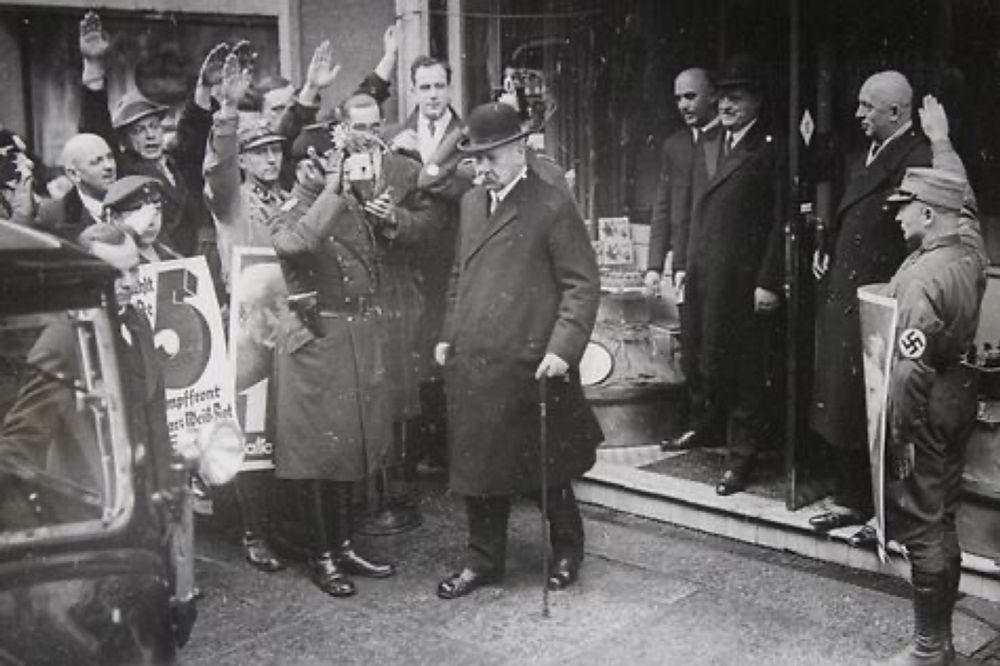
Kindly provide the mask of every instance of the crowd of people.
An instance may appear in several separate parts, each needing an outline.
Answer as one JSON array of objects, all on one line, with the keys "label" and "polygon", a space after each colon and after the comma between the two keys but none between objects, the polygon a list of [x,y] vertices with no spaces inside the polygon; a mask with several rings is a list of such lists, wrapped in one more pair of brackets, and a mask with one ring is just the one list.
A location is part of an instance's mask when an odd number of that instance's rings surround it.
[{"label": "crowd of people", "polygon": [[[452,72],[447,62],[423,55],[409,65],[415,109],[403,124],[390,127],[382,113],[396,59],[395,31],[386,31],[383,58],[331,117],[320,117],[320,100],[339,72],[329,41],[316,48],[299,88],[284,80],[254,82],[254,49],[246,42],[218,45],[207,54],[172,138],[164,131],[165,108],[133,92],[110,104],[104,60],[111,43],[95,13],[81,21],[81,111],[78,134],[66,142],[60,161],[71,188],[57,197],[41,195],[24,141],[8,131],[0,135],[4,217],[101,251],[107,246],[134,245],[125,273],[136,263],[203,255],[213,269],[221,301],[228,302],[236,246],[274,249],[287,290],[272,361],[276,477],[295,482],[304,498],[310,569],[318,588],[337,598],[356,593],[351,576],[388,577],[395,566],[364,557],[354,549],[352,490],[405,452],[408,432],[448,432],[449,486],[466,501],[469,535],[463,568],[439,582],[438,597],[451,600],[503,579],[506,561],[506,531],[512,495],[532,495],[547,512],[552,552],[548,588],[562,590],[577,581],[584,553],[583,525],[570,482],[591,468],[602,435],[580,387],[577,369],[597,315],[600,282],[596,257],[562,169],[526,144],[531,129],[514,101],[477,105],[464,122],[449,101]],[[949,141],[947,114],[932,96],[925,98],[913,123],[911,86],[899,71],[873,73],[860,88],[856,115],[871,147],[857,160],[812,266],[818,283],[817,360],[809,424],[837,452],[835,502],[810,522],[819,532],[859,524],[855,546],[873,541],[872,498],[857,287],[879,282],[898,303],[898,342],[892,350],[888,428],[888,535],[908,548],[913,570],[915,640],[893,664],[946,664],[955,658],[949,627],[962,567],[955,526],[963,447],[974,417],[975,385],[958,361],[975,333],[987,262],[964,169]],[[661,445],[666,451],[725,444],[728,466],[714,488],[722,496],[744,491],[762,446],[780,435],[773,405],[783,405],[785,151],[766,124],[765,84],[759,64],[742,54],[725,61],[714,75],[704,68],[686,69],[674,81],[677,106],[686,126],[667,138],[652,221],[647,287],[655,292],[669,283],[680,306],[684,367],[692,408],[691,430]],[[285,566],[271,543],[270,474],[243,471],[236,478],[247,561],[264,572]],[[547,431],[546,459],[539,458],[540,431]],[[539,393],[550,411],[539,416]]]}]

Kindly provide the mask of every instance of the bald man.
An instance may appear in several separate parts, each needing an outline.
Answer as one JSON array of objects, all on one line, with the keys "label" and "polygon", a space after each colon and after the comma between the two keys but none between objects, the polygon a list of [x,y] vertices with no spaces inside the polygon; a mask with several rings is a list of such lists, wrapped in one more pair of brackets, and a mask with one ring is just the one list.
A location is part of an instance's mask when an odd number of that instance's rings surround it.
[{"label": "bald man", "polygon": [[[816,248],[812,270],[819,283],[816,349],[816,370],[810,409],[810,425],[831,447],[835,477],[834,506],[809,520],[819,532],[867,521],[873,513],[872,493],[868,451],[863,360],[856,290],[862,285],[889,281],[907,253],[903,234],[885,200],[900,183],[907,167],[931,165],[930,147],[925,137],[915,129],[911,121],[912,88],[904,75],[896,71],[881,71],[869,77],[859,90],[856,117],[870,144],[865,152],[853,159],[847,185],[828,230],[823,247]],[[865,526],[850,539],[853,546],[873,544],[874,530]]]},{"label": "bald man", "polygon": [[66,175],[74,186],[64,197],[43,202],[38,213],[38,225],[46,230],[69,240],[75,240],[83,230],[101,219],[102,201],[109,186],[116,180],[117,170],[113,152],[104,139],[95,134],[83,133],[73,136],[64,146],[60,160]]},{"label": "bald man", "polygon": [[716,151],[707,150],[714,158],[717,153],[718,122],[715,89],[708,72],[702,68],[690,68],[679,73],[674,82],[674,98],[685,126],[672,133],[663,143],[660,176],[650,222],[650,241],[646,279],[647,286],[652,290],[658,289],[668,250],[674,250],[672,269],[675,277],[682,281],[684,270],[683,258],[686,250],[687,228],[691,211],[691,179],[697,146],[715,145]]}]

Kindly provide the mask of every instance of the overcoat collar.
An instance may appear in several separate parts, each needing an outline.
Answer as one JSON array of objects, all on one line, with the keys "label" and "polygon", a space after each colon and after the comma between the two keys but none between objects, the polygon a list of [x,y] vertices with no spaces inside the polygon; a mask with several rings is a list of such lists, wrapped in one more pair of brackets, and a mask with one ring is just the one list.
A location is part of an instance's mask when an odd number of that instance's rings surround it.
[{"label": "overcoat collar", "polygon": [[768,138],[761,123],[757,122],[737,144],[726,158],[720,160],[716,173],[709,181],[706,188],[706,193],[714,189],[727,180],[731,175],[737,171],[755,154],[761,143]]},{"label": "overcoat collar", "polygon": [[471,201],[470,222],[468,226],[470,235],[476,239],[463,258],[463,265],[468,263],[474,255],[494,237],[518,218],[518,212],[520,207],[524,202],[537,176],[529,169],[526,174],[500,203],[491,215],[487,216],[487,208],[490,198],[486,189],[480,186],[474,190]]},{"label": "overcoat collar", "polygon": [[879,188],[899,170],[900,165],[916,144],[924,139],[917,133],[916,128],[912,128],[901,136],[889,142],[870,165],[864,166],[864,156],[856,163],[850,179],[837,211],[838,216],[847,208]]}]

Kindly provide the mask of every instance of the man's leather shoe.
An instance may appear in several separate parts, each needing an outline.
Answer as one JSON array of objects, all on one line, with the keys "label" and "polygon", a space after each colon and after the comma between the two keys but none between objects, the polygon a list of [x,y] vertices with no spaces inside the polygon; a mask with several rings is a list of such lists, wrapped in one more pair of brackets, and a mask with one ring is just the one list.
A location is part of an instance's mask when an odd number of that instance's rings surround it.
[{"label": "man's leather shoe", "polygon": [[684,432],[678,437],[661,441],[660,445],[661,451],[680,451],[703,447],[710,445],[710,435],[703,430],[697,429],[693,429]]},{"label": "man's leather shoe", "polygon": [[866,519],[854,511],[840,512],[832,511],[828,511],[810,517],[809,522],[810,526],[816,530],[822,532],[827,532],[834,529],[850,525],[862,525]]},{"label": "man's leather shoe", "polygon": [[246,560],[253,566],[259,570],[270,573],[284,569],[285,565],[272,551],[264,539],[251,532],[246,532],[243,538],[243,546]]},{"label": "man's leather shoe", "polygon": [[352,596],[357,592],[354,584],[337,565],[331,552],[323,552],[310,561],[310,566],[313,580],[322,591],[334,597],[347,597]]},{"label": "man's leather shoe", "polygon": [[874,548],[877,544],[878,540],[876,530],[871,525],[865,525],[848,538],[848,543],[851,547],[860,548]]},{"label": "man's leather shoe", "polygon": [[549,577],[547,583],[548,589],[554,591],[563,590],[570,586],[577,581],[579,574],[579,564],[576,560],[569,558],[558,558],[553,563],[549,573]]},{"label": "man's leather shoe", "polygon": [[743,491],[746,487],[748,471],[744,470],[736,469],[732,469],[725,472],[715,487],[716,493],[721,496],[726,496]]},{"label": "man's leather shoe", "polygon": [[346,542],[336,553],[335,560],[338,567],[346,573],[364,577],[377,578],[392,577],[395,573],[395,568],[392,564],[372,562],[359,555],[353,548],[350,542]]},{"label": "man's leather shoe", "polygon": [[500,579],[497,575],[466,568],[460,572],[453,574],[439,583],[437,590],[437,596],[442,599],[450,600],[464,596],[481,587],[495,583]]}]

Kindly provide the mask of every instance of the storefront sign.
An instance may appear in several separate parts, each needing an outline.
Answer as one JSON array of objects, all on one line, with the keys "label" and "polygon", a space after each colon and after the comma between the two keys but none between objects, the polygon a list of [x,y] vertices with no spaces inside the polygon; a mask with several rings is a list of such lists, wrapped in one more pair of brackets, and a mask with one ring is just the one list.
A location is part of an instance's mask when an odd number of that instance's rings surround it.
[{"label": "storefront sign", "polygon": [[272,436],[274,407],[270,391],[274,348],[282,315],[287,309],[287,291],[279,264],[273,250],[263,248],[235,247],[231,272],[232,290],[229,315],[231,386],[236,396],[237,416],[245,434],[244,465],[243,470],[273,469],[274,442]]}]

